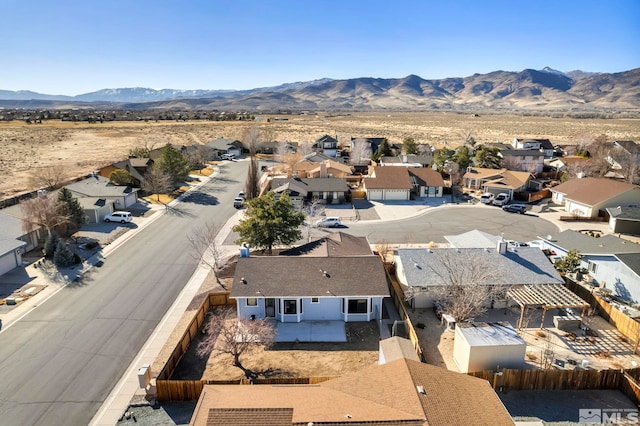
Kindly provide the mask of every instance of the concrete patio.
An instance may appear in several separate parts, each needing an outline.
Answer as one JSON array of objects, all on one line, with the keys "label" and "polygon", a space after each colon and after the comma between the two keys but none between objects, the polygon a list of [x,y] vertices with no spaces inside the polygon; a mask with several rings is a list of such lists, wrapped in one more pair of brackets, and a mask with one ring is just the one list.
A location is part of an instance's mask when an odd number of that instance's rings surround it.
[{"label": "concrete patio", "polygon": [[307,321],[286,323],[276,322],[276,342],[347,342],[345,323],[342,321],[327,321]]}]

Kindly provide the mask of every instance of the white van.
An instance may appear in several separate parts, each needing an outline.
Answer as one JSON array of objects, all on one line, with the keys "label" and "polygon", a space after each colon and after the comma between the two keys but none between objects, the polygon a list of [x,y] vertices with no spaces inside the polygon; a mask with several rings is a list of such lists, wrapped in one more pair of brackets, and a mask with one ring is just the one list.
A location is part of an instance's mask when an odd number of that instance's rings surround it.
[{"label": "white van", "polygon": [[315,225],[318,227],[336,227],[341,225],[341,221],[339,217],[327,217],[325,218],[317,221]]},{"label": "white van", "polygon": [[494,194],[490,193],[485,193],[481,195],[480,200],[482,203],[487,204],[491,204],[495,197]]}]

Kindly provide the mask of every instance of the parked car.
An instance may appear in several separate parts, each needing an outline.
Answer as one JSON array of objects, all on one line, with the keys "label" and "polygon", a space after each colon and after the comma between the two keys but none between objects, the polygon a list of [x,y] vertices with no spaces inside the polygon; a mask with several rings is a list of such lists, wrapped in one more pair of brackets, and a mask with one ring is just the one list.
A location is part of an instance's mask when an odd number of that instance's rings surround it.
[{"label": "parked car", "polygon": [[240,197],[236,197],[235,199],[234,197],[233,206],[237,209],[239,209],[243,207],[244,203],[244,198]]},{"label": "parked car", "polygon": [[522,204],[510,204],[503,206],[502,209],[507,212],[523,214],[527,211],[526,206]]},{"label": "parked car", "polygon": [[244,191],[240,191],[237,196],[239,198],[245,199],[245,193]]},{"label": "parked car", "polygon": [[107,223],[112,222],[118,222],[122,223],[131,222],[132,220],[132,215],[130,212],[124,211],[117,211],[105,216],[104,221],[105,222]]},{"label": "parked car", "polygon": [[491,204],[495,197],[495,195],[491,193],[485,193],[481,195],[480,200],[482,203],[487,204]]},{"label": "parked car", "polygon": [[235,155],[233,154],[223,154],[221,157],[222,160],[233,160],[235,157]]},{"label": "parked car", "polygon": [[500,206],[506,205],[510,200],[509,194],[505,193],[499,193],[492,202],[493,205]]},{"label": "parked car", "polygon": [[341,221],[339,217],[326,217],[326,218],[319,220],[315,223],[316,227],[336,227],[341,225]]}]

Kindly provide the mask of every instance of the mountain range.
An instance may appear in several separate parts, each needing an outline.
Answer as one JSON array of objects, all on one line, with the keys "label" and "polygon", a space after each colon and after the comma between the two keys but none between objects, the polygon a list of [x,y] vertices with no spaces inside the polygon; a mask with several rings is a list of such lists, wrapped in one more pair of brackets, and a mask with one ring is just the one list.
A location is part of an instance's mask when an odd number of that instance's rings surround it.
[{"label": "mountain range", "polygon": [[640,109],[640,68],[618,73],[593,73],[581,71],[562,72],[546,67],[541,70],[526,69],[520,72],[498,71],[461,78],[425,79],[413,74],[403,78],[359,78],[340,80],[324,79],[246,90],[187,90],[136,88],[105,89],[75,96],[50,95],[27,91],[0,91],[0,108],[66,108],[71,107],[104,109],[176,109],[276,111],[277,110],[426,110],[433,109],[458,110],[490,108],[508,110],[555,110],[598,111],[634,110]]}]

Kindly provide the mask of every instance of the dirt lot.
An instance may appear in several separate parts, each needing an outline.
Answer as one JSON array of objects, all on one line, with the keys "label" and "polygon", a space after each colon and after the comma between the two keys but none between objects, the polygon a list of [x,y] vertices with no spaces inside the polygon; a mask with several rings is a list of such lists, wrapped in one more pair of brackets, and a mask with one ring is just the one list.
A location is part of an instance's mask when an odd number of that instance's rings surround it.
[{"label": "dirt lot", "polygon": [[[589,367],[596,369],[634,368],[633,362],[640,366],[640,356],[634,355],[632,344],[605,320],[597,316],[589,319],[589,326],[598,336],[590,339],[580,337],[576,340],[569,338],[566,332],[561,331],[553,326],[553,316],[556,310],[549,310],[545,318],[545,327],[541,331],[539,327],[542,311],[530,317],[529,328],[524,328],[520,334],[527,344],[527,365],[531,368],[541,368],[542,353],[548,346],[553,352],[554,358],[565,361],[574,360],[579,363],[587,359]],[[446,368],[453,371],[459,371],[453,360],[454,331],[446,331],[431,309],[418,309],[410,314],[413,324],[421,323],[426,325],[424,329],[416,329],[424,351],[428,363]],[[485,317],[477,320],[486,322],[508,321],[513,325],[517,324],[519,312],[496,309],[488,312]],[[571,364],[566,364],[566,368],[572,368]],[[578,329],[575,333],[580,334]]]},{"label": "dirt lot", "polygon": [[[367,323],[346,323],[347,343],[277,343],[268,350],[261,349],[257,352],[241,359],[243,366],[255,373],[261,378],[299,378],[336,376],[368,367],[376,363],[378,358],[379,331],[375,322]],[[244,378],[245,375],[242,370],[232,365],[232,356],[215,352],[207,359],[198,358],[194,351],[198,342],[193,342],[174,373],[171,379],[194,380],[232,380]]]},{"label": "dirt lot", "polygon": [[[42,124],[30,124],[15,122],[0,122],[0,173],[5,177],[0,183],[0,199],[31,189],[28,178],[41,168],[53,165],[62,165],[70,178],[86,174],[100,167],[125,158],[130,148],[142,146],[161,146],[166,143],[183,144],[204,143],[222,136],[240,139],[244,130],[253,123],[242,122],[117,122],[97,124],[46,121]],[[421,143],[430,143],[439,147],[446,143],[455,147],[461,140],[466,130],[480,143],[500,141],[509,142],[515,137],[549,137],[553,143],[566,143],[583,134],[605,134],[611,139],[640,140],[640,119],[576,119],[510,115],[481,115],[435,112],[409,113],[389,113],[359,113],[340,115],[286,115],[287,120],[267,122],[266,118],[256,124],[274,140],[312,141],[324,134],[337,135],[341,143],[348,143],[349,137],[386,137],[392,142],[401,142],[404,137],[411,136]]]}]

